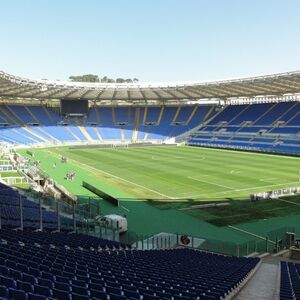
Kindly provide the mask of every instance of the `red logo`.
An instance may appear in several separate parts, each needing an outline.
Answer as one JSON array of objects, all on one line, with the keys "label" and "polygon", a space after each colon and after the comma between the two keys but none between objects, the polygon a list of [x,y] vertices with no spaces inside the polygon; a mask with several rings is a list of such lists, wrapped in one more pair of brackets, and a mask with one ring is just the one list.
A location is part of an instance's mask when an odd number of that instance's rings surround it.
[{"label": "red logo", "polygon": [[189,240],[188,236],[184,235],[183,234],[180,238],[181,243],[184,245],[188,245],[190,242],[190,238]]}]

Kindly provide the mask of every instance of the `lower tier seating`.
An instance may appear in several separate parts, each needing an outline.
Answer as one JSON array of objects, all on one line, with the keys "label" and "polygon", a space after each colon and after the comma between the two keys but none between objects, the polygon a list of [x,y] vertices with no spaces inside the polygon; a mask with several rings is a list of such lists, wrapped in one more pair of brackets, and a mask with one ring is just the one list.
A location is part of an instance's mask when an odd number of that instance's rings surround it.
[{"label": "lower tier seating", "polygon": [[[114,250],[99,250],[92,248],[88,249],[77,246],[82,242],[84,246],[87,240],[82,236],[73,235],[69,246],[64,246],[49,234],[49,238],[40,240],[40,233],[27,233],[16,231],[0,230],[0,299],[37,300],[53,299],[64,300],[86,300],[91,299],[120,300],[124,299],[138,300],[158,300],[201,299],[205,300],[224,299],[242,283],[259,262],[259,258],[241,258],[221,255],[186,249],[158,250],[121,250],[121,246]],[[60,240],[69,240],[69,235],[65,233],[60,236]],[[100,240],[99,244],[105,242]]]},{"label": "lower tier seating", "polygon": [[[39,205],[36,203],[19,194],[19,192],[4,184],[0,183],[0,210],[1,224],[2,228],[16,228],[21,226],[21,208],[22,206],[23,227],[26,228],[38,229],[40,225],[40,219],[42,216],[43,227],[46,229],[53,230],[57,229],[57,222],[58,218],[56,212],[42,208],[41,212]],[[66,226],[72,228],[73,222],[71,219],[64,216],[60,216],[60,222]]]},{"label": "lower tier seating", "polygon": [[290,262],[281,262],[281,271],[280,292],[280,300],[289,300],[300,299],[300,264],[298,264]]}]

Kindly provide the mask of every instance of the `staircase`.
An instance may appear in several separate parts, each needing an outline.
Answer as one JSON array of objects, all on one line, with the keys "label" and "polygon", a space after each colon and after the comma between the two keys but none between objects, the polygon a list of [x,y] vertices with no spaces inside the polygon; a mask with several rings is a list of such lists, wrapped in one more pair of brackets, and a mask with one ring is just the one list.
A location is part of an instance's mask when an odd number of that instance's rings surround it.
[{"label": "staircase", "polygon": [[115,126],[116,122],[115,111],[114,107],[110,108],[112,109],[112,122]]},{"label": "staircase", "polygon": [[135,115],[134,128],[132,135],[132,143],[135,143],[137,141],[138,129],[139,122],[140,118],[140,109],[138,106],[135,111]]},{"label": "staircase", "polygon": [[88,141],[93,142],[93,139],[92,138],[86,130],[85,127],[83,127],[80,123],[80,121],[78,117],[76,121],[77,125],[78,128]]},{"label": "staircase", "polygon": [[65,129],[66,127],[66,129],[74,138],[75,139],[78,141],[82,141],[81,140],[69,127],[70,126],[64,126]]},{"label": "staircase", "polygon": [[100,141],[103,141],[102,137],[97,127],[95,127],[93,128],[97,136]]},{"label": "staircase", "polygon": [[146,106],[144,110],[143,123],[144,124],[145,124],[147,119],[147,115],[148,107]]},{"label": "staircase", "polygon": [[121,130],[121,141],[124,142],[125,142],[125,139],[124,128],[120,128]]},{"label": "staircase", "polygon": [[24,106],[25,110],[27,111],[35,122],[35,123],[39,123],[37,124],[41,123],[39,121],[29,108],[25,105]]},{"label": "staircase", "polygon": [[200,128],[204,127],[208,124],[226,108],[224,108],[222,109],[211,117],[209,119],[209,117],[214,108],[215,110],[215,106],[212,106],[203,119],[203,122],[201,123],[197,126],[181,134],[176,137],[176,142],[178,142],[178,143],[186,141],[190,135],[197,132]]},{"label": "staircase", "polygon": [[[57,142],[61,142],[60,141],[49,133],[45,131],[42,127],[35,127],[35,129],[41,132],[42,134],[43,132],[43,136],[49,137],[52,140]],[[40,124],[40,120],[38,120],[38,119],[33,113],[30,109],[29,107],[25,106],[24,106],[26,110],[31,116],[36,123]],[[44,109],[46,108],[44,107],[43,107]]]},{"label": "staircase", "polygon": [[174,124],[176,121],[181,109],[181,107],[180,105],[177,109],[175,114],[173,118],[171,123]]},{"label": "staircase", "polygon": [[98,109],[95,105],[96,119],[98,124],[100,124],[100,118],[98,110]]},{"label": "staircase", "polygon": [[161,120],[163,115],[164,109],[166,107],[162,106],[160,112],[159,117],[157,123],[157,125],[160,125]]},{"label": "staircase", "polygon": [[279,280],[278,280],[280,269],[278,260],[269,261],[267,257],[265,261],[264,258],[262,262],[256,272],[249,280],[244,287],[234,299],[237,300],[252,300],[256,299],[267,300],[279,300],[278,290]]},{"label": "staircase", "polygon": [[50,120],[53,124],[56,124],[56,122],[51,115],[48,110],[45,106],[42,106],[43,109],[46,114]]},{"label": "staircase", "polygon": [[[34,141],[35,143],[39,143],[40,141],[41,140],[47,143],[49,143],[49,140],[48,140],[44,137],[43,136],[38,134],[34,131],[22,123],[22,122],[14,112],[7,106],[3,107],[0,107],[0,111],[7,117],[7,119],[11,120],[11,122],[17,125],[32,135],[38,138],[40,140],[35,140],[30,137],[23,134],[22,135],[29,139]],[[21,134],[20,132],[19,134]]]},{"label": "staircase", "polygon": [[195,106],[192,112],[189,117],[185,123],[185,125],[188,125],[194,116],[197,110],[198,110],[198,106]]}]

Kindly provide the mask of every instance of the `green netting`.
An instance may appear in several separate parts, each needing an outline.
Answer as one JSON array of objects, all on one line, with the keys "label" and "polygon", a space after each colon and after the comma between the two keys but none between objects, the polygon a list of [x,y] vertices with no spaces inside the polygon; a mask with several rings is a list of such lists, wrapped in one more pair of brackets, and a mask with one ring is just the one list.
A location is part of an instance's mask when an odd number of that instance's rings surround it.
[{"label": "green netting", "polygon": [[[266,236],[241,243],[237,242],[224,241],[216,239],[211,239],[206,237],[196,236],[188,236],[190,242],[186,247],[229,255],[242,256],[246,256],[254,253],[259,254],[267,252],[271,253],[280,251],[286,247],[286,232],[294,233],[294,228],[290,227],[282,227],[267,233]],[[152,249],[180,247],[184,246],[179,240],[184,235],[176,233],[163,233],[153,236],[138,235],[131,232],[121,236],[121,241],[128,243],[140,249]]]}]

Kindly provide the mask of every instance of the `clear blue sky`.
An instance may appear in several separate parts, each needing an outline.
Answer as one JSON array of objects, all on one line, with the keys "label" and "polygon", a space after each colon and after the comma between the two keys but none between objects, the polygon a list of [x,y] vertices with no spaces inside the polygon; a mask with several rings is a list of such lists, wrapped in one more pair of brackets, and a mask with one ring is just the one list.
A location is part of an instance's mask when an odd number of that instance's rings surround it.
[{"label": "clear blue sky", "polygon": [[290,71],[300,69],[300,0],[133,0],[3,0],[0,5],[0,69],[13,74],[31,78],[66,79],[71,75],[76,75],[90,73],[102,76],[131,78],[136,77],[143,81],[210,80]]}]

